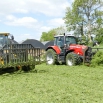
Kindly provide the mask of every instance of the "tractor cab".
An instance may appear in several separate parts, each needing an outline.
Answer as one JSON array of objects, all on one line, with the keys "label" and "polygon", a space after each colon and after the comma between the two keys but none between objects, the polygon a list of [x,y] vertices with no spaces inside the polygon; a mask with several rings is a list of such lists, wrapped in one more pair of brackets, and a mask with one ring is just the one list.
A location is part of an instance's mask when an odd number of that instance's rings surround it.
[{"label": "tractor cab", "polygon": [[[5,45],[10,44],[10,40],[13,40],[15,38],[9,34],[11,33],[0,33],[0,48],[1,48]],[[10,36],[11,36],[11,37],[10,38]]]},{"label": "tractor cab", "polygon": [[55,45],[61,48],[61,49],[65,47],[69,47],[70,44],[77,44],[77,38],[72,35],[64,35],[66,36],[62,35],[57,35],[59,36],[55,36],[54,39],[54,45]]}]

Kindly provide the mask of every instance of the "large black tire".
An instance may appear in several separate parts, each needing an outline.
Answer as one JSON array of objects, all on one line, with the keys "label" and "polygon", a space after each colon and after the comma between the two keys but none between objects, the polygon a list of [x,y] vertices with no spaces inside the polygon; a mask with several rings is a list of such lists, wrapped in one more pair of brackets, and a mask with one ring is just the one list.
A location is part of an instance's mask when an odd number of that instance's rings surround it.
[{"label": "large black tire", "polygon": [[66,64],[69,66],[79,65],[81,62],[80,58],[77,54],[73,53],[68,53],[66,57]]},{"label": "large black tire", "polygon": [[26,72],[30,71],[30,69],[31,69],[29,65],[25,66],[22,66],[22,70]]},{"label": "large black tire", "polygon": [[48,49],[46,52],[46,64],[51,65],[53,65],[57,63],[57,56],[56,52],[52,49]]}]

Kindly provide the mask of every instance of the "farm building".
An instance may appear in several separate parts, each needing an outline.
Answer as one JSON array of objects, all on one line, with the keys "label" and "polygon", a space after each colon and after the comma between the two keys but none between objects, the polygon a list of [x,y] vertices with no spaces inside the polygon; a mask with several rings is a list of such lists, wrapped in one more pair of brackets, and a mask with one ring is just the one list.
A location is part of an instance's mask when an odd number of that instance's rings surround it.
[{"label": "farm building", "polygon": [[22,44],[32,44],[33,46],[34,47],[44,49],[45,48],[43,44],[39,41],[34,39],[28,39],[24,41],[23,40]]},{"label": "farm building", "polygon": [[54,41],[47,41],[43,42],[43,43],[45,47],[45,49],[49,46],[53,46],[54,45]]},{"label": "farm building", "polygon": [[30,44],[35,48],[40,48],[40,54],[43,54],[45,50],[45,46],[39,41],[34,39],[28,39],[24,41],[23,40],[22,44]]},{"label": "farm building", "polygon": [[43,45],[44,45],[50,41],[45,41],[41,43],[43,43]]},{"label": "farm building", "polygon": [[9,39],[9,41],[10,41],[14,44],[19,44],[17,41]]}]

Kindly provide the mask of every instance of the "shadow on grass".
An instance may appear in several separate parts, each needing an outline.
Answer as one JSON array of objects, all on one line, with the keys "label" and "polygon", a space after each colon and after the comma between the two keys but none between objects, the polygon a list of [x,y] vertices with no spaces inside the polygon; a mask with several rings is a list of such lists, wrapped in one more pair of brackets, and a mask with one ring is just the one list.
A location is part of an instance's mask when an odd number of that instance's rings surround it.
[{"label": "shadow on grass", "polygon": [[21,70],[17,70],[13,68],[7,68],[0,70],[0,75],[6,75],[4,76],[9,75],[19,74],[28,73],[37,73],[37,70],[35,69],[30,70],[26,71]]},{"label": "shadow on grass", "polygon": [[8,67],[10,68],[7,68],[0,70],[0,75],[7,75],[12,74],[17,71],[18,70],[16,70],[12,67]]},{"label": "shadow on grass", "polygon": [[37,73],[45,73],[49,71],[46,70],[37,70]]}]

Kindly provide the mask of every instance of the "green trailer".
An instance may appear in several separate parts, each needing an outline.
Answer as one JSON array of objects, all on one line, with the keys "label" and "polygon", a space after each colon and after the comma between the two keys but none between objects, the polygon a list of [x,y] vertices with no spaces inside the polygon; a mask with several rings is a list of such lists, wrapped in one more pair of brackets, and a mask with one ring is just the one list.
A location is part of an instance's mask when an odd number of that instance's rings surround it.
[{"label": "green trailer", "polygon": [[0,33],[0,71],[5,70],[5,69],[8,70],[12,68],[12,69],[17,70],[23,70],[27,71],[31,69],[31,68],[35,68],[35,65],[39,63],[40,63],[40,48],[35,48],[30,44],[14,44],[13,41],[14,37],[11,35],[9,34],[11,33]]}]

